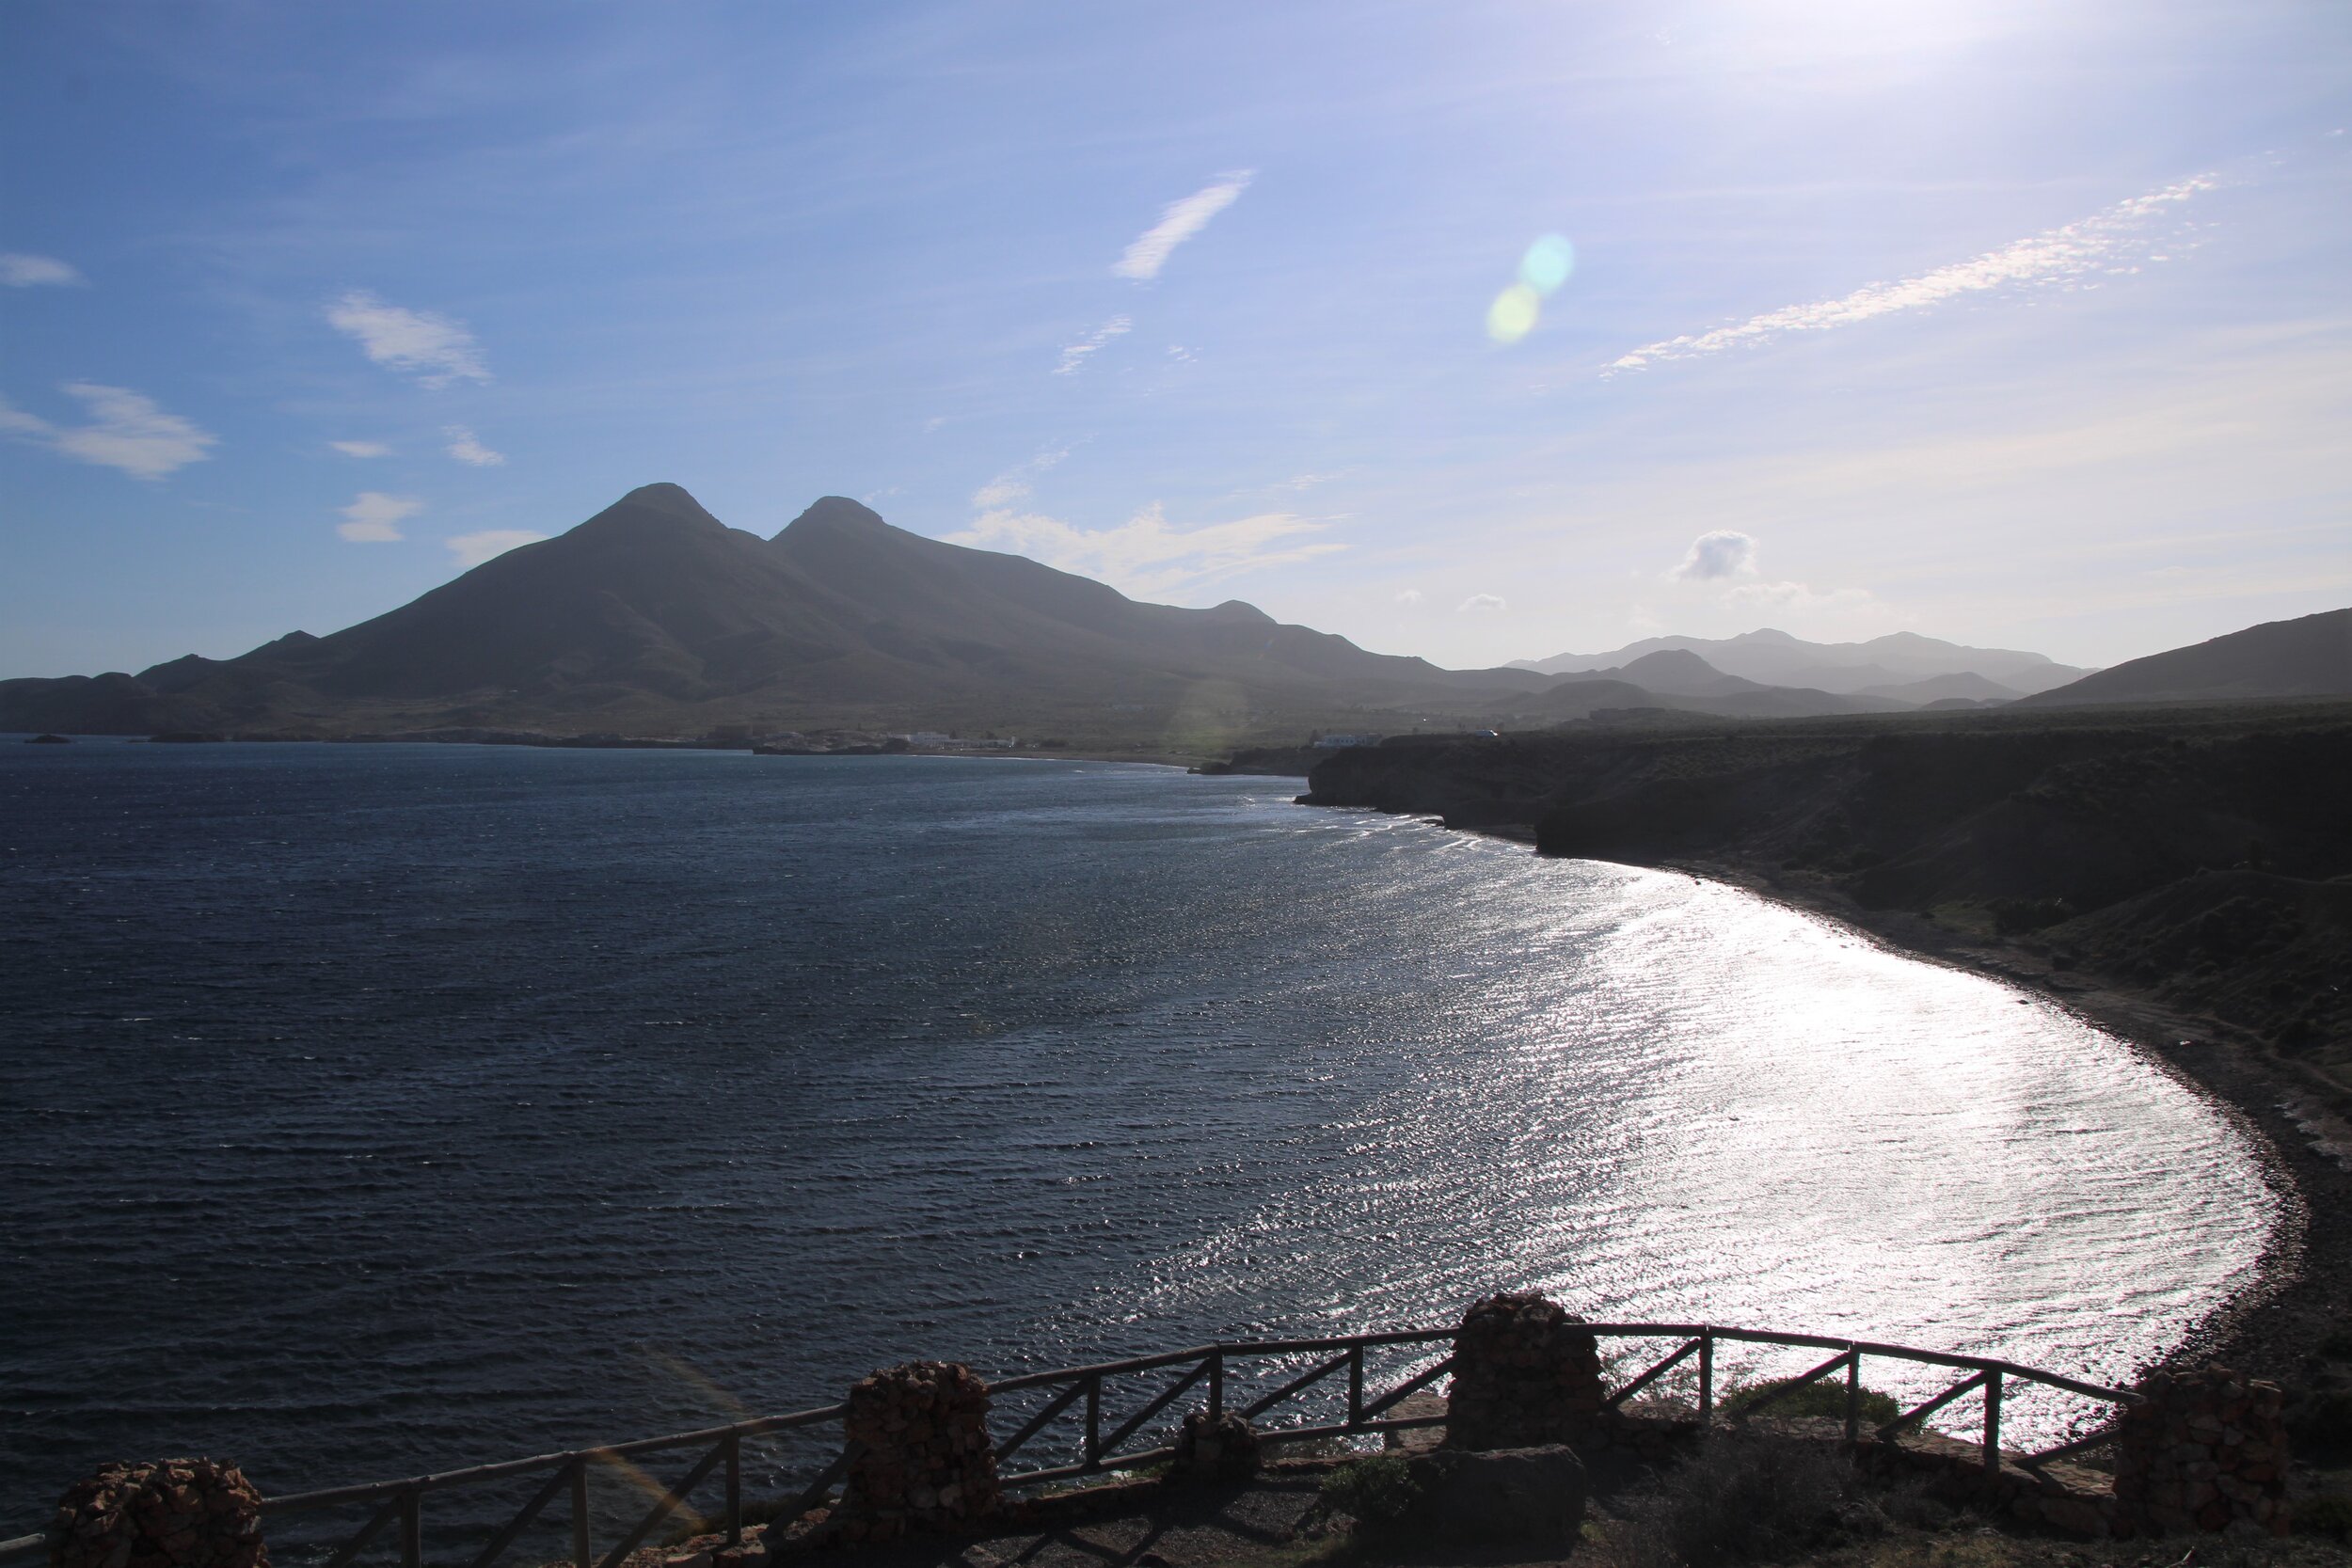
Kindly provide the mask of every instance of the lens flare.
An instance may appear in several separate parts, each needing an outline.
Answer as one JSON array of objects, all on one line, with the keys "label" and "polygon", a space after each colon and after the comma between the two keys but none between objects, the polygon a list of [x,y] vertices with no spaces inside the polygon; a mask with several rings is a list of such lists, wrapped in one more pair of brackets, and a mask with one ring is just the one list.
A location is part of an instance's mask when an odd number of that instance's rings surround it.
[{"label": "lens flare", "polygon": [[1534,241],[1526,252],[1519,268],[1519,280],[1542,295],[1548,295],[1563,286],[1573,273],[1575,262],[1575,248],[1569,240],[1558,234],[1547,234]]},{"label": "lens flare", "polygon": [[1486,318],[1486,333],[1496,343],[1510,344],[1519,341],[1534,327],[1540,313],[1541,297],[1535,289],[1522,282],[1512,284],[1500,293],[1490,307]]}]

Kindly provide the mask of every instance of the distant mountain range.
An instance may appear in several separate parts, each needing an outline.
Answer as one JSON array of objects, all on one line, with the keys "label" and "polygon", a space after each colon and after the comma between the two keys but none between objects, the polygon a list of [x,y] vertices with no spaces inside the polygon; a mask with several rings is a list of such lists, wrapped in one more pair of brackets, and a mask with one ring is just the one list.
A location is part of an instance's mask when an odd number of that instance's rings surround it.
[{"label": "distant mountain range", "polygon": [[635,736],[761,736],[787,729],[998,731],[1158,751],[1207,749],[1322,726],[1354,731],[1547,725],[1621,708],[1757,718],[1892,712],[2028,700],[2041,704],[2347,693],[2346,610],[2241,633],[2088,676],[2032,653],[1974,649],[1904,633],[1854,644],[1813,644],[1770,629],[1721,641],[1660,637],[1611,653],[1468,672],[1364,650],[1343,638],[1275,620],[1238,599],[1204,610],[1150,604],[1024,558],[961,547],[898,530],[855,500],[824,497],[771,539],[726,527],[675,483],[645,485],[561,536],[517,547],[386,614],[322,638],[297,631],[225,661],[189,656],[132,673],[0,681],[0,730],[109,734],[187,732],[268,736],[502,732]]},{"label": "distant mountain range", "polygon": [[1608,671],[1622,676],[1628,666],[1659,654],[1679,652],[1696,655],[1716,672],[1761,684],[1886,698],[1914,706],[1947,697],[2007,700],[2067,684],[2090,673],[2031,652],[1967,647],[1905,631],[1861,642],[1828,644],[1808,641],[1768,628],[1719,640],[1669,636],[1644,640],[1607,654],[1564,654],[1541,660],[1518,661],[1512,666],[1549,674]]}]

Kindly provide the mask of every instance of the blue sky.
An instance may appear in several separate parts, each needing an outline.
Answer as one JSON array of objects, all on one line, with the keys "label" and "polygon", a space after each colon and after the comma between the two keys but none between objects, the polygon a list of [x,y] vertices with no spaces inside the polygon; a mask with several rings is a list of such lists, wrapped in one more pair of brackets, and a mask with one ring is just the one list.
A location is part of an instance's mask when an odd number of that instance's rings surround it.
[{"label": "blue sky", "polygon": [[913,531],[1034,555],[1169,603],[1242,599],[1376,647],[1467,665],[1768,625],[1827,640],[1904,629],[2102,664],[2352,598],[2352,8],[2328,3],[1726,0],[1683,5],[547,5],[17,4],[0,75],[0,675],[95,672],[335,628],[402,603],[507,543],[564,530],[640,483],[675,480],[735,526],[772,533],[818,494],[852,494]]}]

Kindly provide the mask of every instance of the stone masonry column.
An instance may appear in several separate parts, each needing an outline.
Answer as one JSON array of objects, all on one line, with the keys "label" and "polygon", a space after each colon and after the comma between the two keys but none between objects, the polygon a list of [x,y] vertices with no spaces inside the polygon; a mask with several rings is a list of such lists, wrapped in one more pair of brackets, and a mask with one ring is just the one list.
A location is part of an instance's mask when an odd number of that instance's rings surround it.
[{"label": "stone masonry column", "polygon": [[1486,1450],[1572,1442],[1591,1434],[1602,1423],[1604,1392],[1595,1338],[1573,1314],[1540,1294],[1502,1293],[1470,1306],[1455,1337],[1447,1442],[1450,1447]]},{"label": "stone masonry column", "polygon": [[2201,1532],[2285,1535],[2290,1524],[2284,1486],[2288,1457],[2280,1387],[2215,1366],[2202,1372],[2153,1374],[2139,1386],[2145,1402],[2126,1409],[2120,1422],[2115,1492],[2121,1522],[2138,1534]]},{"label": "stone masonry column", "polygon": [[879,1370],[852,1386],[846,1403],[845,1436],[852,1454],[842,1501],[829,1520],[842,1541],[854,1544],[896,1541],[911,1533],[954,1533],[997,1514],[1001,1505],[994,1454],[986,1421],[992,1405],[986,1386],[966,1365],[921,1360]]}]

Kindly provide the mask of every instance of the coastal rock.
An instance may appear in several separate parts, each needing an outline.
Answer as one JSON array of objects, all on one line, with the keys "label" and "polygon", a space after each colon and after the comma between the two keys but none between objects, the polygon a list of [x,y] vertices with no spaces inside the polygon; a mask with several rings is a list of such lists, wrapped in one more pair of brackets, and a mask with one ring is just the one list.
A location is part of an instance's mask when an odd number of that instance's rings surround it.
[{"label": "coastal rock", "polygon": [[71,744],[70,737],[53,733],[44,733],[27,738],[25,744],[56,745]]}]

